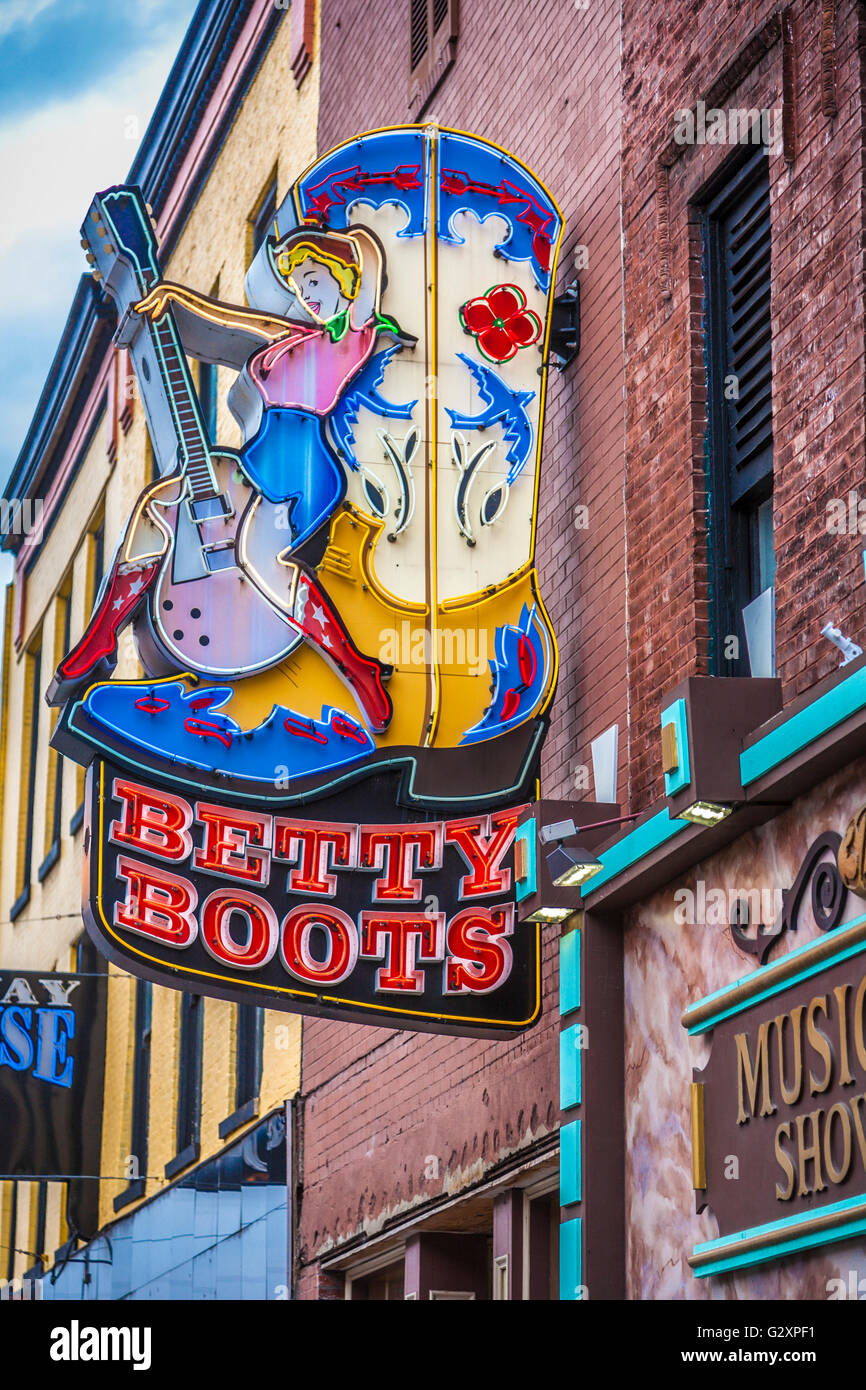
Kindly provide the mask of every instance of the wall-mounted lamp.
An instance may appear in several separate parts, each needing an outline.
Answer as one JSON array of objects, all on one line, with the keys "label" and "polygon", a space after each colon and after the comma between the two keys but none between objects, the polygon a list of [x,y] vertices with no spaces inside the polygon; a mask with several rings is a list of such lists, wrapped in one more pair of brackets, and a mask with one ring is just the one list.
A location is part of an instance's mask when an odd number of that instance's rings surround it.
[{"label": "wall-mounted lamp", "polygon": [[717,824],[731,814],[734,808],[731,804],[716,803],[699,799],[686,809],[678,812],[676,819],[684,819],[699,825],[710,826]]},{"label": "wall-mounted lamp", "polygon": [[775,716],[781,708],[781,682],[773,677],[690,677],[676,686],[662,702],[660,749],[665,791],[670,815],[710,829],[726,819],[737,804],[746,800],[740,773],[740,756],[746,739],[751,732]]},{"label": "wall-mounted lamp", "polygon": [[560,844],[546,855],[547,868],[553,884],[558,887],[579,887],[602,869],[602,864],[590,851],[579,847],[572,850]]},{"label": "wall-mounted lamp", "polygon": [[[605,830],[636,817],[603,814],[620,810],[615,803],[543,801],[534,805],[518,828],[515,846],[515,879],[519,921],[556,922],[563,921],[579,909],[579,899],[575,890],[602,870],[602,865],[594,852],[607,838]],[[564,842],[579,837],[581,842],[576,848],[568,847]],[[544,852],[539,852],[539,847],[551,846]]]}]

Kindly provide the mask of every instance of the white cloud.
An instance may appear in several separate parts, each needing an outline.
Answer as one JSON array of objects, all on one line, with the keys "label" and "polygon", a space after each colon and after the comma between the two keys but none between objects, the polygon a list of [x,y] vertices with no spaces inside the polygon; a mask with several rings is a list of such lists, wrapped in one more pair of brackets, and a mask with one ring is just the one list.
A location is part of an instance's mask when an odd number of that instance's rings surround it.
[{"label": "white cloud", "polygon": [[17,28],[27,26],[42,12],[57,3],[57,0],[4,0],[3,8],[0,12],[0,38]]},{"label": "white cloud", "polygon": [[134,72],[134,82],[128,69],[106,85],[63,102],[47,105],[17,122],[0,125],[0,184],[4,189],[5,217],[0,223],[0,257],[6,257],[17,243],[31,235],[53,229],[76,245],[76,233],[95,190],[125,178],[176,50],[174,44],[148,57]]},{"label": "white cloud", "polygon": [[[52,102],[18,119],[0,123],[0,186],[4,191],[0,236],[0,328],[7,352],[14,353],[15,330],[23,312],[30,316],[35,338],[29,349],[36,353],[36,337],[44,329],[45,345],[33,362],[32,398],[25,401],[21,372],[14,400],[10,400],[0,380],[0,411],[7,424],[0,456],[17,451],[34,407],[68,312],[79,276],[88,268],[79,241],[79,229],[95,191],[125,179],[173,61],[184,25],[179,15],[177,29],[157,49],[138,53],[107,79],[70,100]],[[27,21],[17,0],[6,0],[0,14],[0,27]],[[29,16],[38,4],[43,8],[54,0],[27,0]]]}]

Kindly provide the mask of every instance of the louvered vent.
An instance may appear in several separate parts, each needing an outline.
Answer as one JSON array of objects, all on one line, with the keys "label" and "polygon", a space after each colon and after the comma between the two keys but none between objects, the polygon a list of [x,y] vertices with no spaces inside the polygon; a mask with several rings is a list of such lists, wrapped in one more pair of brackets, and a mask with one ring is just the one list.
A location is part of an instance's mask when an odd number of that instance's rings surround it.
[{"label": "louvered vent", "polygon": [[731,377],[736,377],[736,399],[726,399],[731,496],[733,504],[772,469],[771,319],[770,314],[771,257],[769,185],[765,159],[760,175],[746,186],[726,212],[720,227],[725,270],[725,362],[726,396],[733,395]]},{"label": "louvered vent", "polygon": [[438,32],[442,23],[448,14],[449,4],[449,0],[433,0],[433,20],[434,32]]},{"label": "louvered vent", "polygon": [[[416,68],[426,55],[428,47],[428,0],[411,0],[410,25],[410,64],[412,71]],[[447,0],[444,7],[447,11]]]}]

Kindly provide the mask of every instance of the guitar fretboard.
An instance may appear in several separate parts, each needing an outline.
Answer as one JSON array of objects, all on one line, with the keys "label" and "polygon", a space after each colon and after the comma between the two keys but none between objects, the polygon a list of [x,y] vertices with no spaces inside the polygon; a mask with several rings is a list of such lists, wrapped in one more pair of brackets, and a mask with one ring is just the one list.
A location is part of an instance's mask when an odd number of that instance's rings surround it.
[{"label": "guitar fretboard", "polygon": [[219,492],[210,463],[210,451],[194,396],[194,390],[186,360],[178,348],[177,331],[170,310],[150,326],[166,391],[171,399],[181,453],[182,468],[188,479],[192,496],[196,500],[215,495]]}]

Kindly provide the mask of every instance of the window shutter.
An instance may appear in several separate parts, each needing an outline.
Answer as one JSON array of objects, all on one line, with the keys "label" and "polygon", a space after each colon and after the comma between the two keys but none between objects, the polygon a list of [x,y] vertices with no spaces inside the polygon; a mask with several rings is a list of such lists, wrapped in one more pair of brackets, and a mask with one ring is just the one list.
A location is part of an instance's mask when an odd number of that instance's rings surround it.
[{"label": "window shutter", "polygon": [[759,172],[742,187],[722,219],[721,234],[725,281],[724,370],[726,385],[736,378],[736,397],[725,401],[727,448],[730,476],[730,502],[734,505],[772,472],[772,400],[770,289],[771,264],[770,243],[770,203],[766,155],[759,162]]},{"label": "window shutter", "polygon": [[428,0],[411,0],[410,31],[410,67],[413,72],[418,68],[428,51],[429,42],[428,27]]},{"label": "window shutter", "polygon": [[458,0],[410,0],[410,54],[409,103],[416,117],[420,115],[454,60],[458,33]]}]

